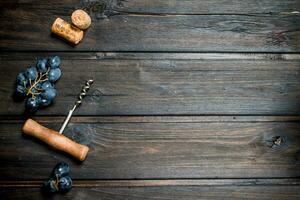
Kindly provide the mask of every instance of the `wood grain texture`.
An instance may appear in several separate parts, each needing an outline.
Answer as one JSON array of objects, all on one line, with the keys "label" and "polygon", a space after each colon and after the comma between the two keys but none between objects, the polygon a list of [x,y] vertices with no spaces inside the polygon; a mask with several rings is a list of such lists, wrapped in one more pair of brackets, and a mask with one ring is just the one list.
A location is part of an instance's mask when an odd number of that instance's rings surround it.
[{"label": "wood grain texture", "polygon": [[[300,122],[300,116],[236,116],[232,115],[230,116],[73,116],[70,120],[70,122],[77,123],[149,123],[154,122],[169,123],[218,123],[224,122],[222,123],[243,122],[251,123],[262,122]],[[40,123],[63,123],[65,119],[65,116],[39,116],[35,118],[37,118]],[[24,116],[0,116],[0,124],[11,123],[24,123]]]},{"label": "wood grain texture", "polygon": [[[61,51],[65,50],[72,51],[160,51],[205,52],[209,51],[226,52],[294,52],[299,52],[300,44],[300,22],[297,10],[300,2],[290,1],[282,8],[278,0],[271,8],[266,8],[269,13],[280,11],[281,14],[267,15],[249,15],[246,8],[246,14],[241,14],[241,7],[252,7],[243,2],[240,6],[233,6],[234,2],[223,2],[229,7],[236,8],[236,14],[195,15],[191,14],[183,14],[175,15],[161,14],[137,13],[138,7],[126,14],[126,8],[121,11],[115,10],[115,6],[122,7],[122,3],[115,1],[107,1],[102,5],[87,3],[75,0],[63,4],[44,1],[23,3],[15,2],[5,3],[1,10],[0,25],[3,29],[0,33],[0,50],[6,50],[13,51],[17,50],[24,51],[32,50],[37,51]],[[50,34],[50,27],[56,17],[68,18],[75,7],[83,7],[90,11],[93,22],[92,26],[86,33],[83,42],[75,47],[64,42]],[[160,1],[166,7],[174,7],[173,3],[166,4]],[[196,3],[196,8],[203,8],[200,3]],[[208,1],[203,1],[205,5],[209,6]],[[145,9],[147,4],[144,0]],[[136,3],[131,2],[129,6]]]},{"label": "wood grain texture", "polygon": [[297,15],[297,13],[300,9],[300,3],[296,0],[287,0],[283,1],[279,0],[263,0],[259,1],[253,0],[242,1],[236,0],[174,0],[164,1],[166,0],[154,0],[150,1],[146,0],[131,0],[127,1],[123,0],[88,0],[84,1],[76,0],[69,0],[65,1],[53,0],[51,1],[53,5],[48,1],[43,0],[38,3],[34,0],[20,1],[13,1],[1,0],[0,2],[3,7],[11,9],[24,8],[29,9],[49,11],[66,15],[66,13],[71,14],[73,9],[78,8],[84,9],[93,14],[98,14],[99,18],[103,12],[104,15],[113,14],[127,13],[146,14],[175,14],[182,15],[186,14],[193,15],[205,15],[228,14],[267,14],[274,15],[283,14]]},{"label": "wood grain texture", "polygon": [[116,187],[103,187],[81,188],[73,188],[69,193],[62,195],[56,195],[50,198],[43,196],[38,188],[10,188],[0,189],[0,195],[6,199],[11,200],[22,199],[28,199],[32,200],[39,199],[72,199],[79,200],[83,199],[120,200],[136,200],[141,199],[152,200],[157,199],[178,200],[211,199],[230,200],[249,199],[254,200],[258,199],[267,200],[295,200],[299,199],[300,191],[300,186],[232,186],[222,186],[218,187],[204,186],[201,187],[197,186],[175,186],[153,187],[124,187],[120,188]]},{"label": "wood grain texture", "polygon": [[[295,0],[288,0],[284,1],[276,0],[263,0],[259,1],[253,0],[242,1],[238,0],[176,0],[167,1],[163,0],[154,0],[150,1],[144,0],[131,0],[129,1],[117,1],[113,7],[114,11],[119,12],[134,13],[163,14],[187,14],[202,15],[206,14],[210,15],[217,14],[274,14],[272,15],[281,14],[294,14],[291,12],[300,10],[300,5],[299,1]],[[86,3],[88,8],[89,3]]]},{"label": "wood grain texture", "polygon": [[[219,57],[214,54],[155,54],[105,53],[85,54],[76,58],[78,54],[54,53],[63,57],[61,67],[63,75],[56,85],[58,92],[54,105],[49,108],[39,110],[36,115],[66,115],[76,99],[82,85],[87,79],[94,78],[95,82],[84,101],[82,106],[76,111],[75,115],[214,115],[298,115],[300,111],[299,96],[300,85],[299,64],[299,54],[252,54],[241,54]],[[16,55],[4,54],[0,63],[1,74],[0,87],[0,115],[19,115],[24,113],[24,102],[12,102],[12,95],[14,91],[15,78],[19,72],[35,62],[36,57],[49,55],[43,54],[34,54]]]},{"label": "wood grain texture", "polygon": [[[0,168],[1,180],[15,180],[44,179],[48,177],[53,166],[58,162],[63,160],[71,164],[72,171],[71,176],[75,179],[136,179],[199,178],[248,178],[261,177],[266,178],[299,177],[299,145],[300,141],[299,134],[299,123],[278,121],[268,122],[233,122],[210,122],[164,122],[160,122],[160,119],[156,120],[152,118],[135,122],[120,122],[114,123],[112,117],[110,122],[106,120],[90,123],[86,120],[81,122],[77,121],[70,123],[65,133],[74,140],[89,145],[90,151],[85,162],[81,163],[76,162],[67,156],[48,148],[43,144],[29,137],[23,137],[20,131],[22,123],[12,121],[0,124],[1,136],[0,150],[1,164]],[[61,124],[55,120],[44,118],[43,125],[57,130]],[[40,170],[32,170],[34,167]]]},{"label": "wood grain texture", "polygon": [[37,57],[46,57],[56,55],[60,55],[62,59],[71,60],[129,60],[223,60],[221,61],[230,60],[246,60],[259,61],[263,60],[272,61],[284,61],[288,60],[295,61],[300,60],[300,54],[298,53],[238,53],[182,53],[178,52],[174,53],[168,52],[164,53],[146,52],[85,52],[68,52],[64,51],[60,52],[32,52],[16,51],[12,52],[8,51],[3,51],[0,55],[0,61],[13,61],[17,60],[30,61],[35,61]]},{"label": "wood grain texture", "polygon": [[[94,0],[34,1],[0,0],[0,158],[0,199],[120,199],[124,200],[147,199],[273,199],[299,199],[300,193],[300,128],[299,103],[300,79],[299,75],[300,51],[300,0],[250,0],[246,1],[232,0]],[[65,132],[72,140],[88,145],[91,150],[86,161],[81,163],[48,147],[36,139],[22,135],[21,128],[28,114],[24,112],[24,102],[12,101],[16,74],[33,63],[38,56],[58,55],[62,57],[63,78],[56,84],[59,94],[52,106],[36,113],[38,122],[57,131],[86,79],[93,77],[96,81],[81,107],[76,112]],[[80,44],[73,46],[50,34],[50,27],[57,16],[69,21],[72,11],[81,7],[91,14],[93,23]],[[48,178],[54,165],[63,160],[71,165],[71,176],[74,181],[74,187],[68,194],[44,197],[39,189],[43,180]]]},{"label": "wood grain texture", "polygon": [[[217,186],[215,187],[224,186],[288,186],[286,185],[295,186],[300,186],[300,180],[297,178],[255,178],[251,179],[251,178],[244,179],[240,178],[231,179],[225,178],[227,179],[157,179],[153,180],[149,179],[145,180],[73,180],[73,186],[76,188],[82,188],[105,187],[151,187],[174,186]],[[36,188],[40,188],[43,182],[42,180],[28,180],[26,181],[0,181],[0,188],[26,188],[30,187]]]}]

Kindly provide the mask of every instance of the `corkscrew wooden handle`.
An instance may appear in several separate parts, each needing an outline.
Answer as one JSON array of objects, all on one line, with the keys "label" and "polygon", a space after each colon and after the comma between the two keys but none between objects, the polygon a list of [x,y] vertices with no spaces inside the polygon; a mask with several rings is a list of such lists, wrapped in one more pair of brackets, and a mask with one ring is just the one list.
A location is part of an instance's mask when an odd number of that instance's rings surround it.
[{"label": "corkscrew wooden handle", "polygon": [[89,150],[90,149],[86,146],[75,142],[61,134],[56,131],[47,128],[41,125],[35,121],[31,119],[28,119],[23,126],[22,130],[24,134],[32,136],[37,138],[46,143],[55,149],[63,151],[71,155],[77,159],[81,161],[85,160],[87,154]]}]

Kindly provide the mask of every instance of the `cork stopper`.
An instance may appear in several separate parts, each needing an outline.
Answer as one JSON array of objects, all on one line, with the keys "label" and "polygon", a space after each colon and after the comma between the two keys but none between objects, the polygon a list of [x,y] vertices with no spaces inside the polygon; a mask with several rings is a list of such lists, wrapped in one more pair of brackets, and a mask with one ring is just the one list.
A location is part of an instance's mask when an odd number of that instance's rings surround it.
[{"label": "cork stopper", "polygon": [[74,44],[77,44],[82,40],[83,36],[83,31],[74,26],[60,18],[57,18],[54,22],[51,29],[52,32],[65,39]]},{"label": "cork stopper", "polygon": [[76,10],[72,13],[71,18],[73,24],[79,28],[83,30],[84,30],[90,27],[91,23],[91,19],[89,15],[84,11],[79,9],[80,10]]}]

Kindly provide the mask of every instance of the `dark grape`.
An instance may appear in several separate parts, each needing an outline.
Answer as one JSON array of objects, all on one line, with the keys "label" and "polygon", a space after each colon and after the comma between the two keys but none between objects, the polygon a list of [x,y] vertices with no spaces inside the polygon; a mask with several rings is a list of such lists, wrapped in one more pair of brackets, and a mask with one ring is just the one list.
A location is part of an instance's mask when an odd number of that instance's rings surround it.
[{"label": "dark grape", "polygon": [[41,85],[41,89],[46,90],[49,88],[53,88],[53,86],[51,82],[47,81],[43,82]]},{"label": "dark grape", "polygon": [[54,68],[56,69],[51,69],[49,72],[48,77],[50,82],[55,82],[60,78],[61,74],[61,70],[58,68]]},{"label": "dark grape", "polygon": [[64,193],[65,192],[69,191],[72,187],[72,179],[68,176],[63,176],[65,177],[61,177],[59,180],[58,187],[60,192]]},{"label": "dark grape", "polygon": [[23,97],[26,96],[26,88],[25,88],[21,85],[17,85],[16,92],[16,93],[19,97]]},{"label": "dark grape", "polygon": [[20,85],[24,86],[24,83],[26,86],[27,80],[27,79],[24,72],[22,72],[18,74],[17,77],[17,83]]},{"label": "dark grape", "polygon": [[54,168],[52,174],[53,177],[56,177],[60,178],[65,176],[69,174],[70,170],[70,168],[68,164],[64,162],[61,162],[57,164]]},{"label": "dark grape", "polygon": [[55,98],[56,94],[56,90],[53,88],[49,88],[47,89],[42,93],[40,94],[43,99],[46,99],[51,101]]},{"label": "dark grape", "polygon": [[45,73],[47,70],[48,69],[47,64],[47,59],[41,58],[37,60],[36,66],[39,71],[40,72]]},{"label": "dark grape", "polygon": [[34,67],[29,67],[26,71],[26,77],[31,80],[33,80],[37,77],[38,73],[36,68]]},{"label": "dark grape", "polygon": [[35,66],[29,66],[25,71],[18,74],[16,82],[17,82],[15,91],[12,97],[16,100],[23,100],[26,98],[25,106],[28,111],[34,112],[40,107],[49,106],[57,94],[57,92],[54,87],[54,83],[61,77],[62,73],[59,67],[61,62],[59,56],[52,56],[47,59],[43,58],[38,58]]},{"label": "dark grape", "polygon": [[58,187],[56,183],[56,180],[52,178],[51,178],[45,182],[44,183],[42,188],[45,193],[54,193],[58,192]]},{"label": "dark grape", "polygon": [[38,105],[46,107],[44,106],[47,106],[51,104],[51,100],[45,99],[43,98],[39,95],[36,100],[38,104]]},{"label": "dark grape", "polygon": [[43,192],[45,192],[45,194],[53,194],[58,192],[63,193],[67,192],[68,191],[72,188],[72,180],[68,175],[70,171],[70,168],[68,164],[64,162],[59,162],[61,163],[56,164],[51,174],[51,178],[45,182],[44,183],[42,189]]},{"label": "dark grape", "polygon": [[26,108],[31,111],[35,111],[38,107],[38,103],[35,98],[28,98],[26,102]]},{"label": "dark grape", "polygon": [[52,69],[57,68],[59,67],[60,63],[60,57],[56,56],[52,56],[54,57],[49,57],[48,60],[48,66],[52,68]]}]

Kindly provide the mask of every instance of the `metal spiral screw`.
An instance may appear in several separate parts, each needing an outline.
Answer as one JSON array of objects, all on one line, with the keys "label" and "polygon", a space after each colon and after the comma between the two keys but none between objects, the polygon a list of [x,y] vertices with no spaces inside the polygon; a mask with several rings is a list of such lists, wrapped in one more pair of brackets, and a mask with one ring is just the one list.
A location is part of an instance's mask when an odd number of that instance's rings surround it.
[{"label": "metal spiral screw", "polygon": [[78,97],[78,99],[75,103],[76,106],[78,106],[82,103],[82,99],[86,96],[87,93],[94,81],[95,80],[91,79],[87,81],[86,82],[84,86],[83,86],[81,91]]},{"label": "metal spiral screw", "polygon": [[66,118],[60,130],[59,131],[60,134],[62,134],[69,121],[70,120],[73,113],[78,106],[81,105],[83,99],[87,94],[87,93],[94,81],[93,79],[89,79],[82,88],[82,89],[78,97],[78,99],[75,103],[73,107],[69,112],[68,116]]}]

